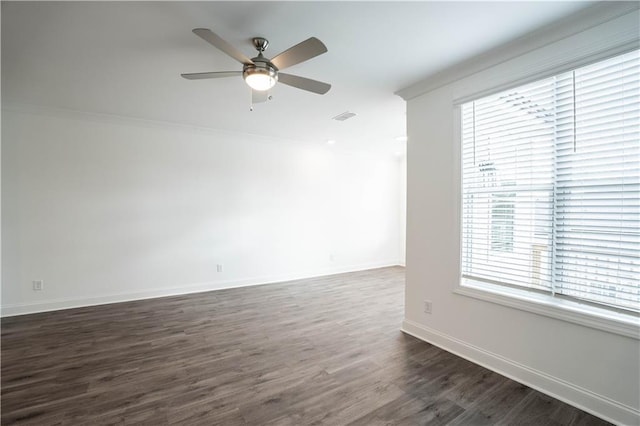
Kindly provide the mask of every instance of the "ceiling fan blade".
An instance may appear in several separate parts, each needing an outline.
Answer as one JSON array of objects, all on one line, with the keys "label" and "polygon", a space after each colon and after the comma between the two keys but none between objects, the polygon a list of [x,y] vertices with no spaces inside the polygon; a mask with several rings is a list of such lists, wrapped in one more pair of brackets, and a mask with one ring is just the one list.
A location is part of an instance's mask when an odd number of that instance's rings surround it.
[{"label": "ceiling fan blade", "polygon": [[330,90],[331,85],[326,83],[294,75],[283,73],[278,73],[278,81],[281,83],[304,90],[319,94],[324,94]]},{"label": "ceiling fan blade", "polygon": [[326,47],[319,39],[312,37],[290,48],[271,59],[271,63],[279,69],[283,69],[305,61],[328,51]]},{"label": "ceiling fan blade", "polygon": [[216,34],[209,29],[201,28],[196,28],[191,31],[212,45],[238,61],[243,64],[253,64],[252,60],[247,57],[241,52],[233,46]]},{"label": "ceiling fan blade", "polygon": [[243,75],[241,71],[227,71],[223,72],[212,72],[190,73],[184,73],[180,75],[186,79],[193,80],[204,79],[219,78],[237,76]]},{"label": "ceiling fan blade", "polygon": [[265,102],[267,101],[269,96],[268,91],[257,91],[252,89],[252,102],[253,104]]}]

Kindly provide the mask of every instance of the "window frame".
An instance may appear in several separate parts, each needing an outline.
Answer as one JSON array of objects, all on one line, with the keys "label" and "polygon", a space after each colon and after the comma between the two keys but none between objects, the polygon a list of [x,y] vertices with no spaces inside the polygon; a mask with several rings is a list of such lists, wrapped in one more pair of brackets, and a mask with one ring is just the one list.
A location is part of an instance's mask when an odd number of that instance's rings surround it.
[{"label": "window frame", "polygon": [[604,60],[637,49],[637,45],[632,48],[611,50],[608,55],[594,55],[588,60],[576,61],[561,68],[554,68],[544,73],[513,81],[509,84],[502,84],[489,90],[483,90],[479,93],[455,100],[453,107],[454,165],[454,181],[459,192],[455,198],[456,226],[458,249],[458,277],[453,293],[458,295],[498,304],[504,306],[609,332],[640,340],[640,314],[620,309],[599,306],[590,302],[566,298],[533,290],[489,283],[463,277],[462,257],[463,201],[462,175],[463,171],[462,142],[462,104],[509,89],[514,88],[564,72]]}]

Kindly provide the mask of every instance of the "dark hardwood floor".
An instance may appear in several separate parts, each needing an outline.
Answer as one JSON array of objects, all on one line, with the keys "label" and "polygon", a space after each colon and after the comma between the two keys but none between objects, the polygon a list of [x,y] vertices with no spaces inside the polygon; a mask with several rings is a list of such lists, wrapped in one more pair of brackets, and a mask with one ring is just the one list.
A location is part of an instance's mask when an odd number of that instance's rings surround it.
[{"label": "dark hardwood floor", "polygon": [[608,423],[399,331],[403,315],[404,268],[394,267],[291,282],[92,307],[2,319],[1,378],[1,424],[64,425],[150,424],[223,425],[476,425],[499,424],[562,425],[599,425]]}]

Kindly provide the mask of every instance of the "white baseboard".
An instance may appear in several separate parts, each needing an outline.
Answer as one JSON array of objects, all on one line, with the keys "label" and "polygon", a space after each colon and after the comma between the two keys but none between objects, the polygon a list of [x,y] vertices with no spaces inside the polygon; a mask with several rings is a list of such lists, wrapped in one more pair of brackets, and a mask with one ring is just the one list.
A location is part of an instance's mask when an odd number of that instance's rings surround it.
[{"label": "white baseboard", "polygon": [[640,411],[621,403],[550,375],[465,342],[410,320],[404,319],[401,331],[427,342],[493,371],[594,415],[615,424],[626,425],[640,425]]},{"label": "white baseboard", "polygon": [[303,274],[295,274],[272,276],[252,277],[243,279],[190,284],[177,287],[146,290],[138,292],[111,294],[87,298],[69,299],[57,299],[40,302],[19,304],[11,304],[3,305],[0,310],[0,317],[6,317],[75,308],[147,299],[233,288],[268,284],[330,275],[400,265],[400,260],[389,261],[345,266],[319,270]]}]

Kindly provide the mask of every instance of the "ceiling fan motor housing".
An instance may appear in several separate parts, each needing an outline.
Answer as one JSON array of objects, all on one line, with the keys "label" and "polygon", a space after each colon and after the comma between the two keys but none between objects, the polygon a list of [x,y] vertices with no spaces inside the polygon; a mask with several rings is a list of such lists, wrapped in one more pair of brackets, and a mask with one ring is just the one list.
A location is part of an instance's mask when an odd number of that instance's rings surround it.
[{"label": "ceiling fan motor housing", "polygon": [[269,44],[268,40],[262,37],[256,37],[252,39],[254,46],[260,53],[264,52],[267,48]]},{"label": "ceiling fan motor housing", "polygon": [[271,86],[264,89],[266,90],[273,86],[278,79],[278,69],[267,59],[262,56],[262,52],[256,57],[251,59],[253,63],[244,64],[243,69],[243,77],[245,81],[253,76],[260,75],[269,77],[272,82]]}]

